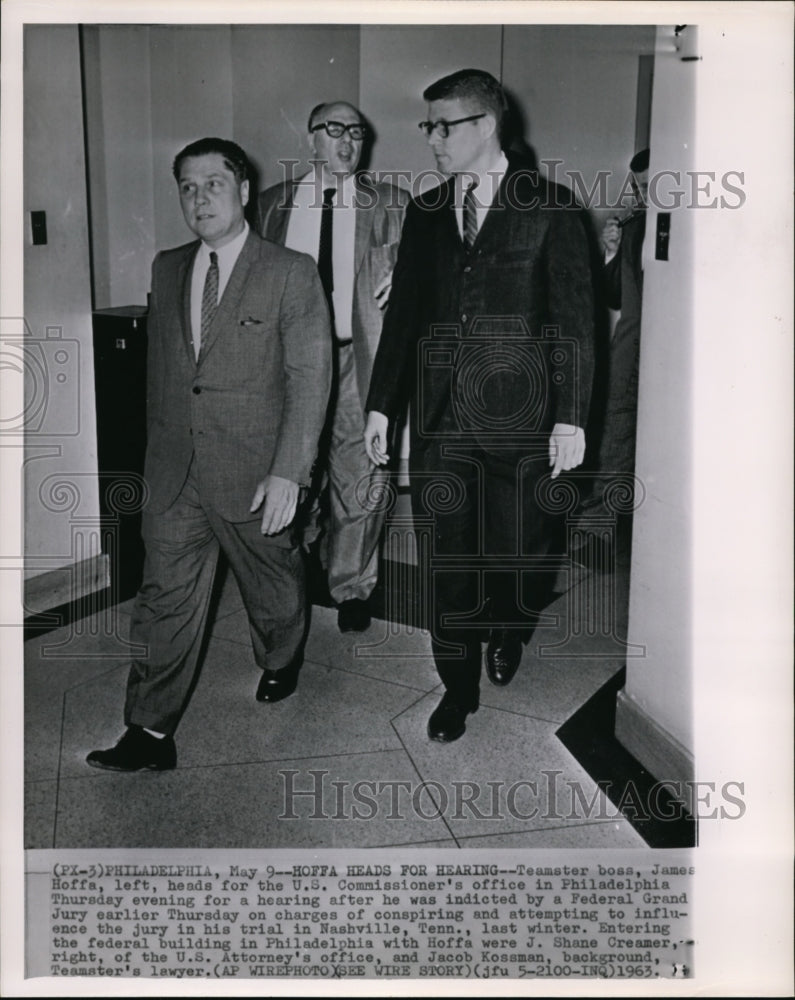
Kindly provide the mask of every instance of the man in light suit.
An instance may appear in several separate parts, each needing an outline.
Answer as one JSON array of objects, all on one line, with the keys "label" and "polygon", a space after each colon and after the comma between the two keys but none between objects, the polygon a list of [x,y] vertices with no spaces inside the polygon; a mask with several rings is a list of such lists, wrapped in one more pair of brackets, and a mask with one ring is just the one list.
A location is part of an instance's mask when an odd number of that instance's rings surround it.
[{"label": "man in light suit", "polygon": [[259,230],[264,237],[315,257],[333,318],[334,378],[329,417],[327,450],[321,457],[328,482],[328,525],[325,557],[330,595],[338,606],[338,625],[342,632],[365,630],[370,624],[369,597],[378,579],[378,545],[386,509],[377,500],[382,474],[373,468],[364,448],[364,407],[394,266],[408,193],[397,187],[356,172],[368,130],[358,109],[344,101],[316,105],[308,119],[308,139],[313,155],[313,169],[298,180],[277,184],[262,193],[259,200]]},{"label": "man in light suit", "polygon": [[540,181],[536,173],[502,153],[501,132],[507,102],[498,81],[482,70],[462,70],[436,82],[424,92],[429,120],[420,124],[446,182],[414,200],[408,207],[387,311],[367,402],[366,445],[374,463],[387,462],[387,425],[401,412],[405,385],[411,393],[410,472],[415,529],[432,521],[430,553],[426,584],[430,596],[432,651],[446,693],[427,723],[430,739],[448,743],[464,734],[466,716],[478,709],[481,656],[479,633],[485,623],[490,629],[486,658],[487,677],[496,685],[509,684],[519,665],[527,626],[536,623],[544,592],[543,560],[550,547],[548,480],[583,461],[593,364],[593,299],[587,240],[577,207],[566,193]]},{"label": "man in light suit", "polygon": [[267,242],[249,230],[243,213],[249,196],[248,161],[242,148],[226,140],[210,138],[191,143],[176,156],[173,169],[185,221],[198,240],[158,255],[154,263],[148,328],[146,480],[150,493],[142,524],[146,553],[144,579],[132,613],[131,640],[148,651],[130,667],[125,708],[126,731],[114,748],[90,752],[86,761],[92,766],[116,771],[165,770],[177,765],[173,736],[188,699],[196,671],[219,550],[225,552],[247,609],[255,658],[263,672],[255,695],[259,701],[276,702],[294,691],[302,658],[305,628],[305,595],[302,553],[290,530],[302,486],[307,486],[328,401],[330,356],[328,308],[312,260]]}]

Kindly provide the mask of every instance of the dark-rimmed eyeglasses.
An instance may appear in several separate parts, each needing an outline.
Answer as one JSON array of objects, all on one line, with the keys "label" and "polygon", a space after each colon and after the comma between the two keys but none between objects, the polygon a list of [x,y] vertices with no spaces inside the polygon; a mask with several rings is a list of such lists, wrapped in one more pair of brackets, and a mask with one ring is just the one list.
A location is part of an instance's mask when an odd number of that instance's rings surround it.
[{"label": "dark-rimmed eyeglasses", "polygon": [[333,138],[340,138],[347,132],[352,140],[359,141],[365,138],[367,131],[367,127],[363,124],[359,123],[349,124],[333,121],[326,121],[315,125],[309,130],[313,133],[323,128],[329,136]]},{"label": "dark-rimmed eyeglasses", "polygon": [[440,119],[434,122],[428,121],[419,122],[418,126],[428,138],[432,135],[434,131],[438,131],[440,138],[448,138],[450,127],[460,124],[477,120],[485,116],[486,112],[450,121]]}]

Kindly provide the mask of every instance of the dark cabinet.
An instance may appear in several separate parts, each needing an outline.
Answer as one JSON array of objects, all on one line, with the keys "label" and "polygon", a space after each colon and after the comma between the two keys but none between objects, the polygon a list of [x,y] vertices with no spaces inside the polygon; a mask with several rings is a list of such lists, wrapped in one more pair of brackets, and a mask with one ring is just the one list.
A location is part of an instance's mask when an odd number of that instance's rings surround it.
[{"label": "dark cabinet", "polygon": [[146,439],[146,307],[126,306],[95,311],[93,315],[94,380],[95,386],[100,515],[102,520],[103,550],[110,554],[112,590],[115,600],[122,601],[134,595],[141,581],[144,551],[141,536],[141,512],[145,497],[143,474]]}]

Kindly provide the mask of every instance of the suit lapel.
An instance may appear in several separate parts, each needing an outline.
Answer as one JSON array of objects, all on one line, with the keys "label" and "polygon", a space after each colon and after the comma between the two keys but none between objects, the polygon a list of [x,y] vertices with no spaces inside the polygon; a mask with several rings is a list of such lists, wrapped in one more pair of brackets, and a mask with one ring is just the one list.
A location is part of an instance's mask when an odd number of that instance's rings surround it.
[{"label": "suit lapel", "polygon": [[356,208],[354,247],[354,274],[358,274],[363,262],[365,254],[369,245],[374,218],[374,212],[365,208],[362,202],[361,193],[359,189],[359,183],[357,178],[354,197]]},{"label": "suit lapel", "polygon": [[470,251],[478,247],[492,235],[491,231],[499,226],[500,220],[505,216],[505,212],[498,207],[502,203],[506,179],[508,174],[507,170],[502,179],[499,187],[490,206],[485,215],[483,223],[478,231],[474,242]]},{"label": "suit lapel", "polygon": [[180,317],[184,344],[191,363],[196,364],[196,358],[192,338],[191,305],[191,279],[194,262],[201,243],[197,241],[191,250],[187,252],[179,264],[177,272],[176,286],[180,308]]},{"label": "suit lapel", "polygon": [[439,209],[440,213],[440,225],[442,233],[449,247],[451,253],[455,256],[463,256],[464,249],[456,218],[455,207],[455,183],[453,178],[447,182],[447,190],[443,201]]},{"label": "suit lapel", "polygon": [[[531,205],[532,200],[522,188],[522,199],[517,196],[513,186],[517,180],[522,181],[521,177],[513,178],[519,171],[509,157],[508,166],[477,236],[473,246],[482,249],[486,245],[491,244],[501,249],[505,248],[512,240],[511,227],[516,222],[517,216],[516,212],[511,211],[507,193],[510,184],[514,200],[521,204]],[[521,212],[522,218],[527,220],[528,212]]]},{"label": "suit lapel", "polygon": [[272,206],[265,221],[263,234],[266,238],[283,246],[285,245],[290,214],[294,203],[295,182],[285,184],[277,193]]},{"label": "suit lapel", "polygon": [[251,264],[256,259],[259,239],[254,233],[250,231],[232,271],[206,336],[202,341],[199,358],[199,365],[203,362],[207,355],[214,345],[219,335],[228,325],[234,316],[246,285]]}]

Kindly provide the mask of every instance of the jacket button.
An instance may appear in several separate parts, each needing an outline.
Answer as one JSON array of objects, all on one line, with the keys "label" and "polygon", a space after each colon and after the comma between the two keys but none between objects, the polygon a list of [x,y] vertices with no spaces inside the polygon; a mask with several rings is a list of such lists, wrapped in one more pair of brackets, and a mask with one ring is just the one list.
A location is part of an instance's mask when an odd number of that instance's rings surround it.
[{"label": "jacket button", "polygon": [[466,314],[461,315],[461,319],[462,323],[466,323],[468,318]]},{"label": "jacket button", "polygon": [[193,394],[198,395],[201,393],[201,388],[197,386],[194,386],[192,390]]},{"label": "jacket button", "polygon": [[464,269],[464,273],[470,273],[472,269],[472,267],[470,266],[466,266]]}]

